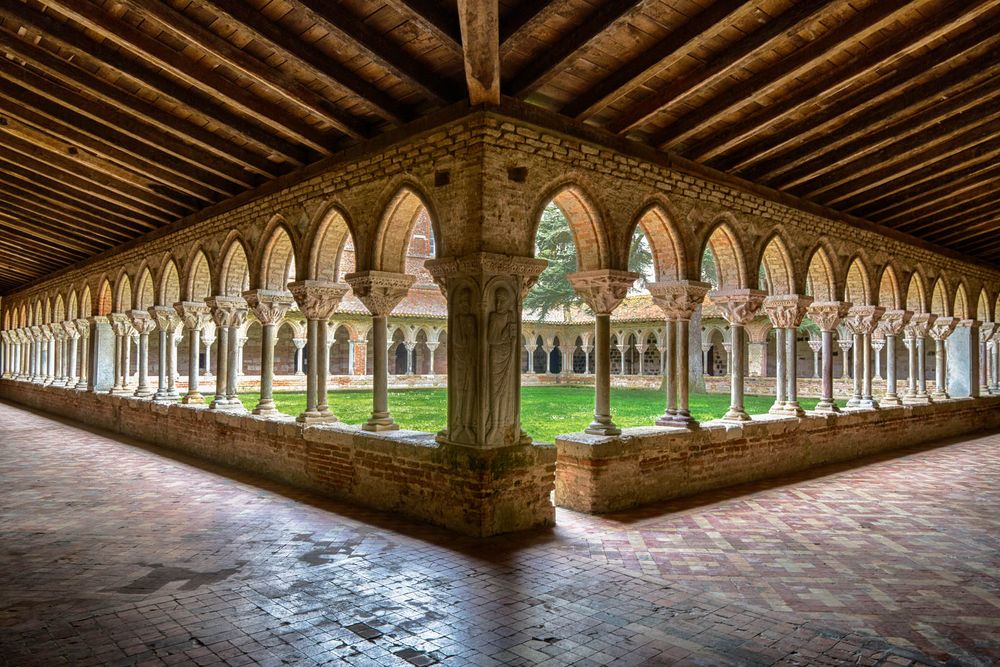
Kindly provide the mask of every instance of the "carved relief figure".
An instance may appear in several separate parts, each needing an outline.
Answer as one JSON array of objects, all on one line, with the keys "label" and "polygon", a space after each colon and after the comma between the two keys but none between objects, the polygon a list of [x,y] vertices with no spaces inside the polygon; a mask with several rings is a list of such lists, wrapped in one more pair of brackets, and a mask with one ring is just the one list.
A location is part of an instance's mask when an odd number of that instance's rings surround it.
[{"label": "carved relief figure", "polygon": [[[490,386],[489,419],[487,425],[488,440],[493,441],[500,429],[508,428],[515,422],[514,389],[514,365],[515,341],[517,337],[517,321],[513,308],[513,299],[511,291],[507,287],[501,286],[494,291],[494,308],[488,319],[488,335]],[[514,435],[499,433],[505,441],[510,440]]]},{"label": "carved relief figure", "polygon": [[455,441],[475,443],[476,386],[477,332],[478,328],[476,315],[472,311],[472,297],[471,288],[463,285],[456,294],[454,322],[451,343],[453,347],[457,413],[456,430],[451,436]]}]

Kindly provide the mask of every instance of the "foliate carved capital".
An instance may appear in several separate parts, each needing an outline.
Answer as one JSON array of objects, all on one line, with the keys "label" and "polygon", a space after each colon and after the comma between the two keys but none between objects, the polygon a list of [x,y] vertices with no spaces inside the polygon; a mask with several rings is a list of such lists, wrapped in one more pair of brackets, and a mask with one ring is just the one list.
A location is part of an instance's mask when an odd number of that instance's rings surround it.
[{"label": "foliate carved capital", "polygon": [[808,308],[813,302],[813,297],[792,294],[790,295],[781,295],[769,296],[764,299],[763,308],[771,322],[775,328],[790,329],[798,328],[803,318],[807,314]]},{"label": "foliate carved capital", "polygon": [[257,289],[244,292],[243,297],[262,325],[277,325],[283,320],[294,300],[290,294],[282,290],[275,290]]},{"label": "foliate carved capital", "polygon": [[54,336],[53,335],[51,327],[49,324],[44,324],[39,326],[40,332],[40,336],[42,340],[47,341],[52,340]]},{"label": "foliate carved capital", "polygon": [[483,285],[491,276],[502,275],[514,278],[522,300],[548,264],[546,260],[495,253],[480,252],[458,257],[440,258],[426,261],[425,266],[442,292],[447,298],[449,283],[457,278],[476,277],[481,278],[476,281]]},{"label": "foliate carved capital", "polygon": [[228,327],[239,326],[246,320],[248,309],[247,301],[243,297],[221,296],[216,296],[206,299],[206,304],[210,308],[213,319],[217,327]]},{"label": "foliate carved capital", "polygon": [[141,310],[133,310],[130,314],[130,320],[133,327],[140,335],[150,333],[156,329],[156,322],[147,311]]},{"label": "foliate carved capital", "polygon": [[151,316],[156,322],[157,326],[168,334],[172,334],[180,324],[180,318],[172,307],[165,306],[155,306],[148,309]]},{"label": "foliate carved capital", "polygon": [[599,269],[568,274],[567,278],[576,292],[588,305],[595,315],[608,315],[619,305],[626,295],[629,289],[639,277],[638,273],[608,269]]},{"label": "foliate carved capital", "polygon": [[690,320],[698,306],[702,303],[706,295],[711,288],[710,284],[702,282],[683,280],[648,283],[647,287],[655,304],[662,309],[667,320]]},{"label": "foliate carved capital", "polygon": [[984,343],[988,341],[998,333],[998,328],[996,324],[992,322],[983,322],[979,328],[980,341]]},{"label": "foliate carved capital", "polygon": [[879,320],[885,312],[884,308],[878,306],[866,305],[855,305],[850,308],[847,316],[844,321],[845,326],[852,334],[859,335],[871,334],[875,329]]},{"label": "foliate carved capital", "polygon": [[11,334],[8,330],[0,331],[0,339],[5,343],[9,343],[11,339]]},{"label": "foliate carved capital", "polygon": [[291,292],[303,316],[310,319],[328,320],[351,288],[346,284],[324,281],[305,280],[289,283],[288,288]]},{"label": "foliate carved capital", "polygon": [[958,319],[953,317],[938,317],[930,328],[928,332],[931,338],[935,340],[945,340],[949,337],[956,327],[958,323]]},{"label": "foliate carved capital", "polygon": [[744,326],[752,321],[760,309],[767,294],[759,290],[733,288],[709,292],[707,296],[710,302],[719,308],[721,316],[732,325]]},{"label": "foliate carved capital", "polygon": [[123,336],[130,335],[133,329],[129,316],[123,313],[115,313],[110,316],[111,327],[116,336]]},{"label": "foliate carved capital", "polygon": [[392,272],[374,271],[364,271],[349,274],[345,276],[345,280],[350,286],[354,294],[365,306],[374,317],[387,317],[406,295],[415,280],[414,276]]},{"label": "foliate carved capital", "polygon": [[808,344],[810,348],[813,352],[820,352],[822,349],[822,341],[816,340],[809,340]]},{"label": "foliate carved capital", "polygon": [[74,321],[64,321],[62,325],[66,334],[68,338],[74,339],[80,336],[80,334]]},{"label": "foliate carved capital", "polygon": [[37,341],[43,339],[43,335],[42,328],[37,325],[33,325],[29,327],[29,328],[32,339]]},{"label": "foliate carved capital", "polygon": [[886,336],[890,335],[895,336],[901,333],[909,322],[913,315],[912,311],[902,310],[887,310],[882,316],[878,324],[878,329]]},{"label": "foliate carved capital", "polygon": [[210,321],[210,312],[208,306],[202,302],[179,302],[174,304],[174,308],[183,323],[185,328],[189,330],[202,330],[206,324]]},{"label": "foliate carved capital", "polygon": [[90,325],[89,320],[80,318],[74,321],[74,323],[81,337],[85,338],[89,338]]},{"label": "foliate carved capital", "polygon": [[906,332],[912,338],[925,338],[928,334],[930,328],[938,317],[936,315],[928,313],[918,313],[913,315],[906,327]]},{"label": "foliate carved capital", "polygon": [[810,317],[822,331],[834,331],[843,318],[846,316],[852,304],[848,302],[830,301],[828,302],[813,302],[809,307],[807,312]]}]

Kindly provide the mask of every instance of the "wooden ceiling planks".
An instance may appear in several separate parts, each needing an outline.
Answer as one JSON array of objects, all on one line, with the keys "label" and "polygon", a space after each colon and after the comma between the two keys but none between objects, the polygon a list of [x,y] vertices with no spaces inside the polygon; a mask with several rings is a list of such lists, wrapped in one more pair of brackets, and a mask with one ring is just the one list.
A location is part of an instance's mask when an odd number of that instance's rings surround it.
[{"label": "wooden ceiling planks", "polygon": [[[0,4],[0,233],[0,293],[105,250],[462,98],[463,52],[457,0],[13,0]],[[1000,264],[1000,195],[1000,0],[501,0],[499,45],[503,92],[563,114],[568,125],[585,123],[907,233],[989,263]]]}]

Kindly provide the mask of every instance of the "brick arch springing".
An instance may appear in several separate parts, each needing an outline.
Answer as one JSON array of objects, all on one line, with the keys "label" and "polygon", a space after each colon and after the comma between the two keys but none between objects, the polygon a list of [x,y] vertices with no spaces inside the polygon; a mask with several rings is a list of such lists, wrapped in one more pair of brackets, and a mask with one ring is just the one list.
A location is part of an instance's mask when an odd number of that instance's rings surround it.
[{"label": "brick arch springing", "polygon": [[950,316],[950,310],[943,277],[938,277],[932,290],[930,312],[940,317]]},{"label": "brick arch springing", "polygon": [[981,322],[991,321],[990,316],[989,303],[985,288],[981,288],[977,306],[977,314],[976,319]]},{"label": "brick arch springing", "polygon": [[960,282],[956,290],[953,301],[953,316],[961,320],[971,319],[971,313],[969,307],[967,292],[964,284]]},{"label": "brick arch springing", "polygon": [[900,286],[896,273],[892,266],[887,264],[884,268],[879,282],[878,301],[878,305],[891,310],[900,310],[903,306],[903,302],[901,297]]},{"label": "brick arch springing", "polygon": [[52,323],[52,302],[50,297],[45,297],[44,302],[44,323]]},{"label": "brick arch springing", "polygon": [[212,295],[212,279],[210,262],[202,249],[198,249],[188,263],[185,285],[186,301],[202,301]]},{"label": "brick arch springing", "polygon": [[343,210],[335,206],[327,206],[307,238],[305,246],[308,253],[307,278],[315,280],[337,281],[343,273],[340,262],[344,248],[350,240],[353,248],[353,234],[347,217]]},{"label": "brick arch springing", "polygon": [[250,277],[248,257],[245,246],[241,238],[234,236],[228,242],[222,256],[223,258],[219,271],[219,294],[226,296],[241,296],[243,292],[250,288]]},{"label": "brick arch springing", "polygon": [[93,310],[93,302],[91,292],[89,285],[84,285],[81,296],[79,307],[79,316],[82,318],[87,318],[91,317]]},{"label": "brick arch springing", "polygon": [[923,278],[917,270],[911,276],[907,289],[906,296],[906,309],[916,313],[925,313],[927,308],[926,291]]},{"label": "brick arch springing", "polygon": [[779,235],[775,234],[766,245],[761,256],[760,265],[763,269],[766,283],[761,289],[765,289],[770,295],[784,295],[796,293],[796,282],[793,264],[786,245]]},{"label": "brick arch springing", "polygon": [[[431,233],[440,238],[436,227],[437,222],[428,201],[421,192],[412,185],[404,185],[392,198],[384,209],[379,221],[372,250],[371,269],[399,273],[406,273],[406,259],[413,228],[419,217],[424,214],[429,216]],[[357,268],[362,268],[360,261],[356,257]]]},{"label": "brick arch springing", "polygon": [[67,301],[67,312],[66,314],[67,320],[76,320],[79,316],[79,301],[76,288],[71,288]]},{"label": "brick arch springing", "polygon": [[824,302],[836,301],[836,282],[833,265],[826,250],[823,246],[819,246],[812,254],[808,267],[806,283],[806,293],[817,301]]},{"label": "brick arch springing", "polygon": [[856,305],[867,305],[871,304],[871,289],[868,269],[861,257],[855,257],[851,263],[846,275],[844,298],[845,301]]},{"label": "brick arch springing", "polygon": [[135,308],[145,310],[155,304],[155,298],[154,279],[148,265],[141,270],[136,292]]},{"label": "brick arch springing", "polygon": [[533,238],[536,234],[542,211],[550,205],[555,205],[562,213],[568,223],[577,253],[577,270],[582,271],[609,268],[609,258],[606,238],[596,206],[582,188],[574,183],[557,188],[544,198],[544,205],[538,210],[534,221]]},{"label": "brick arch springing", "polygon": [[63,298],[60,293],[56,298],[53,316],[54,317],[53,322],[61,322],[65,320],[65,304]]},{"label": "brick arch springing", "polygon": [[261,249],[259,263],[258,279],[259,287],[272,290],[287,290],[288,283],[296,280],[295,248],[290,231],[282,219],[276,218],[270,226],[270,233],[264,236],[264,244]]},{"label": "brick arch springing", "polygon": [[180,289],[180,278],[176,263],[172,257],[168,257],[161,271],[161,276],[159,294],[159,305],[164,306],[171,306],[175,303],[179,302],[181,298]]},{"label": "brick arch springing", "polygon": [[107,278],[104,278],[99,288],[96,309],[97,316],[107,316],[113,311],[113,298],[111,285]]},{"label": "brick arch springing", "polygon": [[641,230],[650,246],[652,252],[656,281],[680,280],[686,278],[686,269],[687,265],[683,242],[667,212],[660,204],[651,204],[644,209],[632,227],[633,232],[628,235],[629,248],[625,249],[628,258],[635,229]]},{"label": "brick arch springing", "polygon": [[20,311],[20,320],[19,327],[23,327],[28,326],[28,315],[26,305],[22,303]]},{"label": "brick arch springing", "polygon": [[721,289],[746,287],[746,264],[743,252],[736,236],[728,224],[723,222],[718,224],[709,236],[705,243],[700,260],[699,271],[704,280],[704,257],[706,252],[711,253],[716,270],[717,287]]},{"label": "brick arch springing", "polygon": [[128,274],[123,270],[119,275],[114,292],[114,313],[123,313],[131,309],[132,299],[132,283]]}]

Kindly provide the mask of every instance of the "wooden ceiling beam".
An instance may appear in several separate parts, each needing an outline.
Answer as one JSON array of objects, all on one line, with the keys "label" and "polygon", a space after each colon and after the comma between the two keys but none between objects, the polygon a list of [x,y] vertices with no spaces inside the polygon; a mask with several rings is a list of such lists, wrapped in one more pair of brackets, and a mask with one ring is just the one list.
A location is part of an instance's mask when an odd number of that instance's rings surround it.
[{"label": "wooden ceiling beam", "polygon": [[[974,147],[990,140],[999,141],[1000,133],[1000,109],[993,108],[988,110],[991,114],[986,123],[978,123],[969,129],[936,140],[932,138],[933,144],[925,148],[923,142],[915,141],[922,136],[912,137],[913,141],[905,140],[896,145],[894,151],[886,151],[886,155],[893,158],[891,164],[879,164],[871,157],[859,161],[858,167],[865,167],[864,173],[849,175],[844,179],[827,183],[826,179],[819,179],[805,187],[792,189],[793,194],[831,205],[835,205],[871,188],[904,178],[912,171],[916,171],[925,165],[938,162],[943,158],[962,153],[966,149]],[[915,146],[915,152],[899,155],[900,145],[906,146],[911,144]]]},{"label": "wooden ceiling beam", "polygon": [[614,23],[641,4],[642,0],[609,0],[588,16],[568,34],[560,38],[556,43],[551,45],[539,56],[526,65],[510,79],[505,87],[507,93],[516,97],[526,97],[550,80],[558,69],[569,61],[594,38]]},{"label": "wooden ceiling beam", "polygon": [[[292,77],[260,60],[159,0],[116,0],[121,4],[138,14],[145,21],[151,22],[176,39],[192,44],[254,82],[271,90],[290,106],[320,117],[339,132],[355,139],[361,139],[371,136],[368,128],[357,119]],[[296,139],[325,155],[333,154],[334,142],[316,129],[302,123],[297,131],[282,121],[282,130],[294,134]]]},{"label": "wooden ceiling beam", "polygon": [[1000,164],[988,165],[977,165],[954,172],[949,182],[936,182],[930,181],[914,187],[906,189],[889,198],[877,200],[858,209],[860,217],[871,220],[878,220],[885,216],[893,216],[898,213],[904,213],[912,207],[926,202],[930,203],[951,194],[953,188],[965,187],[970,183],[974,185],[985,179],[1000,175]]},{"label": "wooden ceiling beam", "polygon": [[[816,0],[812,2],[798,3],[748,36],[716,54],[691,72],[667,83],[647,98],[637,103],[604,127],[609,131],[621,134],[631,131],[674,102],[693,91],[710,87],[749,62],[757,51],[779,37],[792,38],[806,21],[810,21],[824,10],[833,0]],[[611,88],[613,81],[606,84],[600,83],[562,109],[562,113],[584,120],[594,115],[614,98],[618,97]]]},{"label": "wooden ceiling beam", "polygon": [[[828,172],[843,162],[861,157],[915,133],[933,128],[954,113],[959,113],[983,99],[995,96],[1000,90],[1000,56],[994,66],[983,69],[980,61],[971,62],[981,74],[972,74],[972,78],[945,83],[939,79],[932,82],[944,90],[929,96],[922,95],[920,90],[904,90],[888,105],[874,107],[872,116],[883,120],[873,129],[869,114],[859,115],[852,121],[822,137],[801,143],[799,148],[786,154],[789,159],[788,166],[773,170],[770,178],[754,170],[747,176],[779,188],[792,187]],[[969,84],[977,84],[970,89],[963,89]],[[912,111],[908,115],[900,107]]]},{"label": "wooden ceiling beam", "polygon": [[960,224],[963,228],[951,234],[944,234],[945,239],[964,233],[966,221],[976,214],[992,211],[1000,213],[996,203],[1000,200],[1000,191],[993,189],[934,211],[923,214],[893,227],[913,233],[909,230],[921,230],[927,238],[942,236],[942,224],[954,220],[956,228]]},{"label": "wooden ceiling beam", "polygon": [[[26,201],[8,192],[2,192],[0,196],[0,204],[7,215],[51,233],[54,240],[60,240],[70,246],[91,254],[99,252],[111,245],[116,245],[125,241],[107,235],[101,240],[75,229],[71,228],[48,215],[43,207],[30,201]],[[22,231],[31,232],[30,228]]]},{"label": "wooden ceiling beam", "polygon": [[984,176],[966,180],[950,179],[947,188],[931,196],[902,208],[891,215],[879,216],[876,221],[880,224],[894,224],[899,220],[909,220],[913,216],[932,210],[939,210],[949,205],[980,194],[991,189],[995,191],[1000,190],[1000,164],[992,168],[992,176],[988,173]]},{"label": "wooden ceiling beam", "polygon": [[797,86],[791,93],[772,103],[766,104],[739,121],[685,148],[684,154],[688,158],[723,169],[731,169],[731,159],[725,154],[742,144],[762,136],[789,115],[821,100],[837,100],[849,87],[861,84],[873,70],[899,61],[904,54],[922,48],[953,31],[962,25],[974,21],[993,4],[990,0],[971,0],[948,5],[932,20],[926,20],[913,26],[900,37],[883,41],[873,48],[862,51],[849,62],[803,85]]},{"label": "wooden ceiling beam", "polygon": [[[94,245],[90,246],[68,239],[62,234],[49,227],[35,221],[28,221],[12,214],[0,201],[0,228],[13,233],[13,240],[36,248],[38,252],[38,258],[51,258],[51,266],[58,266],[61,261],[74,260],[91,255],[104,250],[106,246]],[[5,235],[1,235],[6,240],[11,238]]]},{"label": "wooden ceiling beam", "polygon": [[[86,28],[95,32],[103,39],[154,67],[160,69],[200,92],[199,103],[186,105],[193,111],[208,112],[216,100],[232,105],[242,114],[258,123],[271,132],[309,146],[325,146],[331,142],[329,138],[308,124],[293,117],[283,108],[257,96],[201,63],[194,63],[181,54],[124,21],[114,18],[101,9],[84,0],[46,0],[46,4]],[[145,74],[137,80],[146,80],[149,87],[161,82]],[[306,157],[292,161],[297,165],[305,164]],[[250,131],[247,123],[242,123],[246,130]],[[118,60],[127,60],[119,54]]]},{"label": "wooden ceiling beam", "polygon": [[668,126],[652,134],[649,143],[663,149],[670,149],[711,125],[719,118],[735,107],[743,105],[746,101],[766,96],[791,79],[805,72],[820,60],[825,60],[833,52],[843,47],[844,42],[863,40],[895,21],[895,14],[909,5],[911,0],[881,0],[859,12],[843,23],[742,82],[730,87],[704,104],[682,115]]},{"label": "wooden ceiling beam", "polygon": [[[9,252],[3,253],[4,257],[0,264],[19,273],[33,277],[42,277],[58,269],[58,264],[38,259],[36,258],[43,253],[37,247],[29,245],[25,247],[24,245],[19,246],[13,243],[4,243],[5,249],[9,249]],[[27,250],[30,254],[25,252]]]},{"label": "wooden ceiling beam", "polygon": [[458,57],[462,56],[461,38],[459,24],[454,15],[432,0],[386,0],[386,4],[394,8],[398,13],[411,19],[424,31],[434,35],[443,46]]},{"label": "wooden ceiling beam", "polygon": [[[260,157],[238,149],[236,153],[247,153],[244,157],[252,160],[239,159],[239,167],[214,156],[218,154],[214,149],[205,150],[206,144],[198,140],[196,131],[188,136],[189,144],[172,132],[165,132],[165,127],[150,115],[138,120],[112,106],[91,100],[62,85],[56,85],[18,65],[0,57],[0,73],[17,82],[17,85],[0,77],[0,89],[5,97],[9,97],[42,114],[55,119],[63,118],[65,108],[90,120],[91,129],[109,137],[107,130],[97,130],[102,126],[127,135],[149,146],[166,152],[196,168],[206,169],[243,187],[252,187],[255,182],[248,170],[270,178],[275,175],[258,165],[263,161]],[[217,137],[206,131],[214,143],[224,143]]]},{"label": "wooden ceiling beam", "polygon": [[[978,251],[983,254],[994,253],[1000,249],[1000,219],[993,213],[986,216],[982,216],[981,221],[977,226],[977,231],[962,241],[954,243],[956,248],[963,248],[963,252],[975,255]],[[986,239],[982,239],[983,236],[990,236]]]},{"label": "wooden ceiling beam", "polygon": [[47,133],[71,145],[113,162],[142,176],[198,198],[207,203],[215,203],[218,194],[227,197],[235,194],[231,184],[206,172],[196,174],[193,165],[186,165],[164,152],[155,151],[155,155],[146,156],[149,147],[143,146],[129,137],[108,128],[95,132],[98,126],[79,114],[64,109],[58,118],[47,116],[18,103],[14,98],[5,95],[0,84],[0,99],[4,100],[4,113],[25,125]]},{"label": "wooden ceiling beam", "polygon": [[520,41],[556,14],[558,9],[565,4],[567,0],[523,0],[515,8],[502,17],[500,25],[500,52],[502,61],[516,49]]},{"label": "wooden ceiling beam", "polygon": [[94,213],[92,209],[69,202],[52,195],[47,189],[37,192],[30,189],[30,185],[0,170],[0,183],[3,187],[0,195],[9,205],[18,207],[26,218],[48,221],[66,234],[105,243],[116,244],[122,243],[134,237],[135,232],[122,231],[121,227],[102,222],[102,217]]},{"label": "wooden ceiling beam", "polygon": [[499,9],[497,0],[458,0],[459,17],[463,39],[464,68],[469,101],[471,105],[499,105],[501,94],[501,79],[499,45]]},{"label": "wooden ceiling beam", "polygon": [[[657,75],[671,59],[686,52],[693,42],[707,33],[724,27],[728,19],[747,5],[744,0],[719,0],[689,19],[682,25],[658,41],[656,45],[642,52],[590,88],[582,95],[560,109],[560,113],[582,120],[589,118],[595,113],[626,96],[650,78]],[[803,15],[813,11],[811,4],[823,6],[823,2],[805,4],[811,7],[805,8],[801,5],[792,8],[789,13]],[[707,64],[712,70],[718,68],[720,64],[712,57]],[[752,35],[743,41],[754,40]]]},{"label": "wooden ceiling beam", "polygon": [[894,142],[865,156],[839,163],[836,168],[789,190],[807,198],[818,197],[850,182],[856,182],[868,175],[878,172],[887,173],[893,165],[904,163],[911,164],[913,169],[920,164],[918,156],[930,158],[941,155],[938,150],[956,152],[989,136],[989,132],[1000,129],[1000,105],[988,99],[978,105],[952,116],[931,131],[919,132]]},{"label": "wooden ceiling beam", "polygon": [[285,31],[274,21],[267,18],[243,0],[211,0],[206,4],[218,15],[252,33],[254,37],[325,84],[343,92],[361,98],[377,114],[391,123],[400,124],[414,118],[413,110],[305,41]]},{"label": "wooden ceiling beam", "polygon": [[67,178],[58,176],[60,172],[71,177],[77,177],[92,185],[92,195],[111,198],[148,215],[164,215],[168,217],[181,217],[194,211],[199,207],[187,197],[173,197],[158,193],[149,188],[137,185],[135,180],[128,180],[117,174],[109,174],[70,156],[61,155],[50,147],[26,140],[10,132],[10,125],[0,127],[0,145],[21,156],[18,161],[22,164],[46,167],[45,175],[56,175],[61,180]]},{"label": "wooden ceiling beam", "polygon": [[[28,26],[80,62],[94,62],[115,72],[135,85],[154,90],[161,95],[234,133],[253,150],[247,150],[222,139],[193,122],[181,120],[148,103],[143,103],[88,71],[68,64],[42,47],[33,51],[22,45],[20,54],[59,80],[71,82],[73,87],[82,86],[96,96],[129,110],[173,136],[186,137],[213,153],[237,162],[248,169],[269,177],[265,156],[275,155],[297,166],[306,163],[305,151],[300,147],[219,106],[217,98],[228,91],[241,96],[249,105],[254,97],[215,73],[205,76],[223,86],[216,95],[206,87],[194,91],[162,74],[159,58],[168,59],[171,66],[163,68],[167,73],[181,57],[165,45],[127,24],[115,20],[83,0],[52,0],[48,3],[84,27],[97,33],[106,43],[94,42],[81,32],[25,5],[18,4],[16,10],[0,5],[0,17]],[[274,123],[255,110],[249,116],[267,128]],[[125,57],[127,53],[140,54],[140,59],[152,66],[146,67]],[[122,52],[107,45],[125,43]],[[267,104],[261,104],[264,111],[270,110]]]},{"label": "wooden ceiling beam", "polygon": [[[439,103],[449,103],[457,99],[455,88],[447,80],[424,67],[411,55],[406,53],[386,37],[370,28],[358,17],[353,15],[340,4],[323,0],[287,0],[300,9],[320,27],[355,45],[376,62],[388,70],[396,77],[418,88],[427,96]],[[149,3],[155,0],[142,0]]]},{"label": "wooden ceiling beam", "polygon": [[980,166],[991,165],[1000,155],[1000,138],[975,145],[948,157],[930,162],[916,170],[908,173],[905,177],[887,179],[877,186],[866,186],[864,190],[841,202],[839,209],[853,214],[856,207],[862,206],[888,195],[893,195],[930,181],[941,183],[942,178],[965,169]]}]

